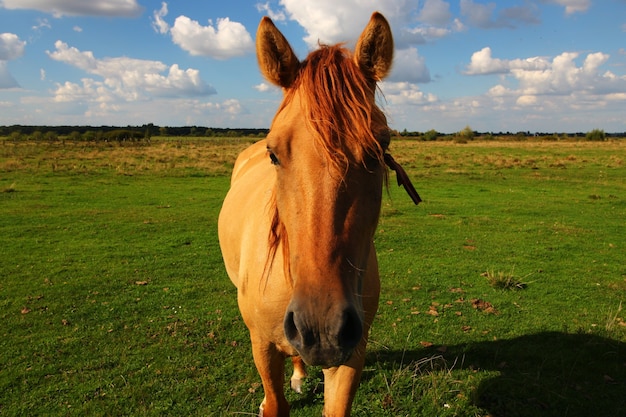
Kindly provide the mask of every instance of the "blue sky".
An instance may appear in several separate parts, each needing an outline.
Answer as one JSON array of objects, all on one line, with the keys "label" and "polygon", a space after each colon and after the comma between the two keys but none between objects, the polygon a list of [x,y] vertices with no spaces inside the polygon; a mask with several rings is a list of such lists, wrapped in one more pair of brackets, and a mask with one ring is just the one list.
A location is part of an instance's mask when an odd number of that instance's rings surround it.
[{"label": "blue sky", "polygon": [[391,23],[396,46],[393,72],[382,84],[379,102],[387,114],[391,127],[400,130],[454,132],[469,126],[478,131],[584,132],[597,128],[610,132],[626,132],[626,0],[519,0],[503,1],[459,0],[172,0],[167,2],[147,0],[0,0],[0,125],[139,125],[150,122],[161,126],[268,127],[283,93],[265,82],[259,74],[254,53],[254,37],[260,17],[271,16],[302,59],[318,43],[348,42],[351,47],[375,9],[383,13]]}]

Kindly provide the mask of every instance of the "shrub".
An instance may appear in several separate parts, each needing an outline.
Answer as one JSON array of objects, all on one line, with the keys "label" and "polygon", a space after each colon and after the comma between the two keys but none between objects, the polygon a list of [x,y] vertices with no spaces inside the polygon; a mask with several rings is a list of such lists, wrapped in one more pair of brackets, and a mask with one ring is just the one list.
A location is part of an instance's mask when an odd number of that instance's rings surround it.
[{"label": "shrub", "polygon": [[586,133],[586,137],[585,135],[586,140],[591,141],[605,141],[606,139],[606,135],[603,129],[594,129],[591,131]]},{"label": "shrub", "polygon": [[439,134],[436,130],[432,129],[424,133],[423,138],[426,141],[436,141],[439,135]]}]

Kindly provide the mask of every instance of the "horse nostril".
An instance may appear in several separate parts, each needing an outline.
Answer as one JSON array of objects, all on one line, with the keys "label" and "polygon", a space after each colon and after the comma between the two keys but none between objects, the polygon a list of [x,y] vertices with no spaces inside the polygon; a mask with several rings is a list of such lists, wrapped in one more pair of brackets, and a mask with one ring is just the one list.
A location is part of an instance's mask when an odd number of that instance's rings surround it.
[{"label": "horse nostril", "polygon": [[363,325],[360,317],[354,308],[347,308],[343,313],[343,318],[341,327],[339,331],[338,338],[339,345],[345,349],[352,349],[356,347],[362,338],[363,332]]},{"label": "horse nostril", "polygon": [[286,315],[284,321],[284,331],[287,338],[291,343],[299,339],[299,333],[298,329],[294,320],[294,311],[289,311]]}]

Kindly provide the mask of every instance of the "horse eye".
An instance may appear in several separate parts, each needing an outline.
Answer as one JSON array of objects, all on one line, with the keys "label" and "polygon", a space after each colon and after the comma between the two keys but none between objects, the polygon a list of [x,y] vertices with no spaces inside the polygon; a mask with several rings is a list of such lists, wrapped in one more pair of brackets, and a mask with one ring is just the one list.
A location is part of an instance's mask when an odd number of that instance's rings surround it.
[{"label": "horse eye", "polygon": [[271,162],[274,165],[280,165],[280,162],[278,158],[271,149],[268,148],[267,151],[269,155]]}]

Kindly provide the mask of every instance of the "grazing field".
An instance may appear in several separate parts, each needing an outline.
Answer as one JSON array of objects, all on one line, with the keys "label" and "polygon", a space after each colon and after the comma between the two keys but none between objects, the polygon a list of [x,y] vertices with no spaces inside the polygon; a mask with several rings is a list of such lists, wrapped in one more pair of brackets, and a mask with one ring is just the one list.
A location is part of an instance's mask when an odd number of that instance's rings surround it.
[{"label": "grazing field", "polygon": [[[626,224],[626,141],[590,142],[421,142],[401,140],[392,143],[392,154],[406,168],[424,202],[415,208],[391,174],[376,238],[383,287],[378,315],[373,327],[364,376],[352,410],[355,416],[626,416]],[[264,395],[253,363],[247,331],[237,311],[236,292],[224,272],[217,240],[216,221],[235,157],[250,139],[181,140],[173,138],[154,141],[148,146],[121,146],[117,144],[0,142],[0,416],[165,416],[219,416],[255,414]],[[321,370],[312,368],[304,394],[288,393],[293,416],[320,416],[322,406]]]}]

